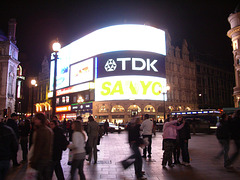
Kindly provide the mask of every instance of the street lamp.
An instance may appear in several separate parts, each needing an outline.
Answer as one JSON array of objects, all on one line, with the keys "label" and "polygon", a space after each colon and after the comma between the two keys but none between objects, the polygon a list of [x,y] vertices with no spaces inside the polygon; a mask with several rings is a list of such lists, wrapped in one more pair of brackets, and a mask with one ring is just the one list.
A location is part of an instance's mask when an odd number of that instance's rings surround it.
[{"label": "street lamp", "polygon": [[170,86],[167,85],[163,90],[164,106],[164,121],[166,118],[166,109],[165,108],[166,100],[165,96],[167,95],[167,91],[171,90],[170,89]]},{"label": "street lamp", "polygon": [[53,43],[52,47],[54,54],[54,74],[53,89],[52,107],[52,117],[54,117],[56,112],[56,86],[57,70],[57,65],[58,53],[61,48],[61,44],[58,41],[57,39],[57,41]]},{"label": "street lamp", "polygon": [[34,104],[33,106],[34,92],[34,87],[37,86],[36,80],[34,79],[32,79],[31,82],[32,87],[32,91],[31,104],[31,116],[33,119],[33,110],[34,106],[33,108]]}]

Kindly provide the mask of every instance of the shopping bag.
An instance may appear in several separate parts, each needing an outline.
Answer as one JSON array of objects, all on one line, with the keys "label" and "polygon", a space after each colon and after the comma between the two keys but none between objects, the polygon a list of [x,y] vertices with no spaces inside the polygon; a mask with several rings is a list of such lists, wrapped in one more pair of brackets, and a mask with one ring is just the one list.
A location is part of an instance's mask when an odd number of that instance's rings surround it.
[{"label": "shopping bag", "polygon": [[70,148],[69,152],[68,161],[68,165],[71,165],[72,164],[73,156],[73,152]]},{"label": "shopping bag", "polygon": [[26,173],[24,179],[25,180],[37,180],[38,171],[37,170],[30,167],[28,167],[26,171]]}]

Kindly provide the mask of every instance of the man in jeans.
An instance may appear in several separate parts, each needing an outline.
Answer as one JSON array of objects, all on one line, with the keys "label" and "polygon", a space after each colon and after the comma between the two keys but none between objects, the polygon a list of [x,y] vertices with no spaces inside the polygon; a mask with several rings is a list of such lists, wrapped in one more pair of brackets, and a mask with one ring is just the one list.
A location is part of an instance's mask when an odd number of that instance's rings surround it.
[{"label": "man in jeans", "polygon": [[145,137],[148,141],[149,143],[146,148],[146,145],[145,148],[143,150],[143,156],[141,157],[146,158],[146,152],[148,147],[148,158],[151,158],[151,150],[152,138],[153,122],[149,119],[149,115],[147,114],[145,114],[145,120],[143,121],[141,126],[140,129],[143,130],[142,136],[143,134],[143,139],[145,139]]}]

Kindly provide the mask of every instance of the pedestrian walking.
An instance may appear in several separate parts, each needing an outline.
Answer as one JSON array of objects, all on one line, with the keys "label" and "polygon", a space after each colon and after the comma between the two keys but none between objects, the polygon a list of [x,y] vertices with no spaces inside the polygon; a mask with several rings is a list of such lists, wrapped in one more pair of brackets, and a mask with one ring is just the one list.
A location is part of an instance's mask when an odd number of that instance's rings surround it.
[{"label": "pedestrian walking", "polygon": [[240,127],[240,110],[238,110],[234,113],[233,118],[230,122],[230,135],[232,140],[233,138],[235,146],[235,152],[231,155],[233,156],[229,157],[229,161],[227,162],[225,167],[228,168],[234,163],[237,158],[240,151],[240,135],[239,131]]},{"label": "pedestrian walking", "polygon": [[30,155],[29,159],[29,163],[30,167],[38,171],[38,180],[51,180],[51,175],[52,159],[53,139],[53,132],[50,128],[46,126],[46,120],[47,122],[46,116],[42,113],[37,113],[34,118],[34,122],[35,130],[33,134],[33,142],[29,153]]},{"label": "pedestrian walking", "polygon": [[190,160],[188,148],[188,143],[189,139],[191,139],[190,131],[190,127],[189,123],[183,120],[183,116],[181,114],[178,118],[178,123],[181,124],[179,125],[184,124],[182,128],[178,130],[179,145],[181,150],[182,158],[182,164],[186,166],[189,166],[190,164]]},{"label": "pedestrian walking", "polygon": [[140,146],[144,147],[145,146],[142,138],[140,138],[140,126],[141,126],[140,122],[140,118],[133,118],[127,127],[128,133],[128,139],[130,147],[133,152],[133,154],[126,159],[122,161],[121,162],[122,165],[124,169],[126,169],[133,164],[134,164],[135,173],[138,180],[142,180],[147,179],[143,176],[144,174],[144,172],[142,170],[142,159],[141,154],[139,148]]},{"label": "pedestrian walking", "polygon": [[2,122],[4,121],[0,119],[0,180],[4,180],[10,167],[10,160],[12,157],[11,151],[12,152],[17,152],[18,150],[18,142],[15,134],[12,128],[8,126],[7,126]]},{"label": "pedestrian walking", "polygon": [[19,125],[19,131],[20,139],[20,143],[22,151],[22,163],[23,163],[27,162],[28,148],[28,138],[30,131],[30,121],[28,119],[24,119],[26,120],[21,121]]},{"label": "pedestrian walking", "polygon": [[172,163],[172,158],[173,150],[175,145],[177,134],[177,130],[181,129],[184,126],[185,122],[185,121],[179,126],[174,125],[179,121],[177,120],[173,120],[172,116],[171,118],[170,116],[166,123],[165,123],[163,127],[163,147],[164,151],[163,155],[162,166],[164,168],[166,168],[167,162],[169,167],[174,167],[174,165]]},{"label": "pedestrian walking", "polygon": [[86,178],[83,170],[85,157],[86,156],[85,147],[85,143],[87,139],[87,136],[84,130],[83,129],[82,122],[78,121],[74,121],[72,125],[73,132],[72,143],[68,146],[73,152],[73,157],[71,167],[71,180],[73,180],[76,171],[78,168],[80,179],[81,180],[85,180]]},{"label": "pedestrian walking", "polygon": [[145,119],[142,123],[140,128],[143,132],[142,133],[143,139],[146,139],[148,141],[148,145],[144,147],[143,152],[143,156],[141,157],[146,158],[147,152],[148,150],[148,158],[151,158],[151,154],[152,146],[151,148],[152,143],[152,139],[153,123],[154,122],[149,119],[149,115],[147,114],[146,113],[144,117]]},{"label": "pedestrian walking", "polygon": [[104,123],[104,136],[105,134],[108,135],[109,125],[109,123],[107,119],[106,120]]},{"label": "pedestrian walking", "polygon": [[89,120],[88,127],[88,143],[90,151],[89,154],[87,161],[89,161],[91,164],[92,157],[92,153],[94,157],[94,164],[98,163],[97,162],[97,148],[99,132],[99,126],[97,122],[96,122],[92,116],[89,116],[88,119]]},{"label": "pedestrian walking", "polygon": [[229,123],[227,114],[222,114],[219,124],[216,131],[216,136],[221,146],[221,150],[220,151],[215,158],[216,159],[220,159],[221,156],[224,155],[224,167],[228,168],[229,155],[228,154],[229,150],[230,136],[230,125]]},{"label": "pedestrian walking", "polygon": [[[17,138],[17,139],[19,143],[19,131],[17,122],[18,118],[17,114],[16,113],[12,113],[11,116],[11,118],[7,120],[7,121],[6,125],[12,128]],[[13,164],[13,166],[16,167],[20,165],[17,160],[17,151],[13,152],[12,153],[12,159],[11,157]]]},{"label": "pedestrian walking", "polygon": [[54,135],[53,146],[52,160],[53,162],[52,175],[54,170],[58,180],[63,180],[65,179],[64,176],[61,164],[62,154],[63,151],[66,150],[69,143],[66,138],[64,134],[63,128],[62,130],[58,125],[58,121],[56,120],[52,120],[50,123],[50,127],[53,131]]}]

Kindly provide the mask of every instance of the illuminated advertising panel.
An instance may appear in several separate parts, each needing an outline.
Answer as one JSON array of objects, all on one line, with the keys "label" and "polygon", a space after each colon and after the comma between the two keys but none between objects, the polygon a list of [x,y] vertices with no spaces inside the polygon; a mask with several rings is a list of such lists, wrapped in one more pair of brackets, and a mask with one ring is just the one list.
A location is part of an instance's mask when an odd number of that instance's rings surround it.
[{"label": "illuminated advertising panel", "polygon": [[[96,84],[95,85],[96,92],[95,96],[96,100],[129,99],[129,97],[135,99],[150,99],[157,100],[162,99],[162,95],[156,95],[155,88],[159,88],[156,81],[157,79],[161,85],[166,85],[165,64],[164,56],[166,55],[166,48],[165,31],[150,26],[131,24],[126,24],[124,25],[117,25],[104,28],[95,31],[81,38],[62,48],[59,52],[59,59],[57,63],[57,89],[62,89],[64,88],[68,90],[69,86],[75,87],[82,83],[95,80]],[[116,93],[109,93],[110,96],[101,94],[103,81],[108,81],[112,82],[111,86],[116,83],[121,84],[115,80],[120,79],[125,89],[130,84],[130,90],[126,91],[125,95],[115,96]],[[54,61],[51,62],[50,89],[51,91],[53,88],[53,75]],[[137,96],[134,92],[141,93],[141,87],[145,88],[149,85],[152,90],[153,87],[152,93],[148,90],[142,89],[143,96]],[[133,79],[131,83],[128,80],[130,75]],[[146,80],[150,78],[153,78],[148,82]],[[145,81],[138,81],[142,79]],[[133,93],[132,97],[129,96]],[[53,55],[51,59],[54,59]],[[63,91],[64,93],[68,91]]]},{"label": "illuminated advertising panel", "polygon": [[95,59],[97,65],[96,78],[124,75],[143,75],[152,76],[165,77],[165,57],[161,55],[154,53],[145,52],[125,51],[118,51],[120,52],[115,52],[102,54],[97,56]]},{"label": "illuminated advertising panel", "polygon": [[163,93],[162,94],[163,89],[166,85],[166,80],[165,78],[149,76],[111,76],[113,77],[109,77],[99,78],[95,79],[95,86],[97,87],[95,90],[95,101],[117,100],[137,100],[141,99],[156,100],[164,100]]},{"label": "illuminated advertising panel", "polygon": [[74,64],[70,66],[71,71],[70,76],[70,84],[71,86],[74,85],[85,82],[90,81],[94,80],[93,79],[94,70],[93,69],[93,58],[83,61],[79,61],[81,62]]}]

